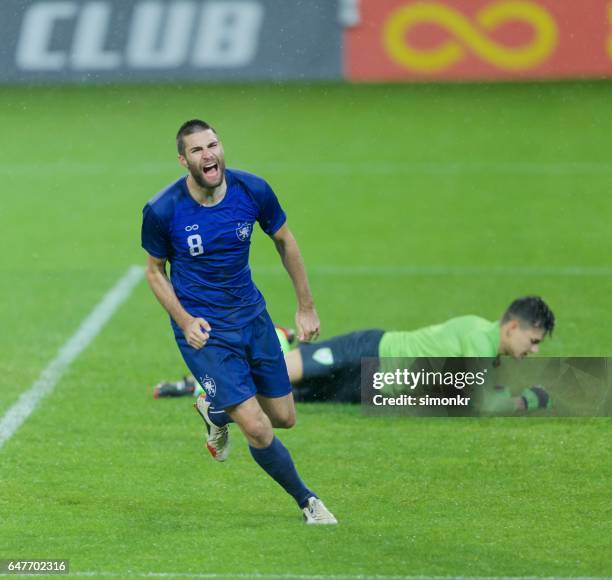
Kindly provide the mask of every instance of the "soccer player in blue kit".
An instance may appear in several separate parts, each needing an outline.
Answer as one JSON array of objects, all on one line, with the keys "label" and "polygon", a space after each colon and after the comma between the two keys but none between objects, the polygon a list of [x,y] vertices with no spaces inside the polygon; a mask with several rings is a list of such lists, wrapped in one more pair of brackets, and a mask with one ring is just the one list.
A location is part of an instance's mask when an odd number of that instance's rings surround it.
[{"label": "soccer player in blue kit", "polygon": [[[313,524],[336,524],[336,520],[316,494],[305,485],[298,474],[289,452],[274,434],[273,427],[290,428],[295,424],[295,407],[285,361],[263,297],[253,282],[248,262],[252,230],[256,221],[273,241],[294,286],[298,303],[296,322],[300,340],[310,341],[319,334],[319,322],[298,245],[286,223],[286,216],[270,186],[261,177],[225,167],[224,150],[216,131],[205,121],[191,120],[181,125],[176,138],[179,160],[189,173],[168,186],[149,201],[143,209],[142,246],[149,253],[146,276],[154,295],[169,314],[178,347],[187,365],[206,391],[197,399],[196,408],[204,420],[207,430],[207,447],[216,461],[226,460],[229,449],[228,422],[236,422],[246,438],[254,460],[293,497],[303,511],[305,522]],[[169,279],[166,272],[167,261],[172,265]]]}]

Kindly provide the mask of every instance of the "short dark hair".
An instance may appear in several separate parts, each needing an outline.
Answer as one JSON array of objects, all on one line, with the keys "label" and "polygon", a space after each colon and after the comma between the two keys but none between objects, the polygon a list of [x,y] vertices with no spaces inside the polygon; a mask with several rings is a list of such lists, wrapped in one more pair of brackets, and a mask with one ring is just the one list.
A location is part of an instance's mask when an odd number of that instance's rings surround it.
[{"label": "short dark hair", "polygon": [[199,119],[192,119],[183,123],[179,129],[176,136],[176,142],[178,153],[183,156],[185,152],[184,136],[211,129],[216,134],[217,134],[216,130],[208,123]]},{"label": "short dark hair", "polygon": [[535,328],[542,328],[544,331],[544,335],[552,335],[555,324],[555,317],[552,311],[540,296],[526,296],[513,301],[507,309],[502,318],[501,324],[503,324],[511,320],[517,320],[530,325]]}]

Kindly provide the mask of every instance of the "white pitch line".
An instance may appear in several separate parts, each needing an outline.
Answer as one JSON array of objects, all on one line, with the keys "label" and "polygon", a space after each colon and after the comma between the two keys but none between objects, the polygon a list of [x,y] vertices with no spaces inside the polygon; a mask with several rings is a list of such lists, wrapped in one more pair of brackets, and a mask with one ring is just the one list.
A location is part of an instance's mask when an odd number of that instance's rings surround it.
[{"label": "white pitch line", "polygon": [[[563,267],[511,266],[472,266],[412,266],[408,265],[388,266],[383,265],[377,266],[352,266],[340,265],[313,265],[306,268],[309,273],[320,275],[345,276],[449,276],[453,275],[462,276],[540,276],[581,277],[585,276],[606,277],[612,276],[612,267],[567,266]],[[255,275],[284,274],[285,270],[279,265],[269,265],[267,266],[253,266],[252,270]]]},{"label": "white pitch line", "polygon": [[65,371],[78,356],[94,339],[119,307],[129,296],[136,285],[142,278],[143,268],[138,266],[132,266],[94,308],[72,336],[59,350],[56,356],[41,373],[38,378],[26,392],[22,393],[18,399],[8,410],[0,420],[0,449],[29,417],[41,400],[53,390]]},{"label": "white pitch line", "polygon": [[[236,165],[251,169],[275,173],[338,175],[421,175],[430,176],[487,174],[496,175],[561,176],[584,175],[588,176],[599,175],[606,176],[612,173],[612,163],[603,161],[532,162],[528,161],[488,162],[444,161],[417,162],[385,160],[356,160],[329,160],[261,162],[244,162]],[[110,166],[114,174],[133,175],[145,173],[159,175],[178,171],[176,162],[163,160],[157,162],[145,161],[130,163],[122,161],[90,162],[56,161],[38,162],[37,166],[46,175],[53,172],[86,175],[107,174]],[[28,163],[16,162],[12,163],[0,163],[0,174],[19,174],[31,167]]]},{"label": "white pitch line", "polygon": [[482,162],[450,161],[412,162],[387,160],[370,161],[358,160],[336,161],[314,161],[278,162],[265,162],[257,164],[259,171],[264,170],[279,173],[294,173],[340,175],[423,175],[428,176],[485,174],[498,175],[562,176],[581,175],[609,175],[612,171],[612,164],[608,162],[571,161],[563,162],[545,162],[513,161],[503,162],[488,161]]},{"label": "white pitch line", "polygon": [[173,577],[201,579],[207,580],[240,579],[279,580],[558,580],[564,578],[575,580],[604,580],[609,577],[573,577],[553,576],[542,577],[536,576],[438,576],[416,575],[392,575],[376,574],[372,575],[360,574],[303,574],[281,573],[208,573],[170,572],[138,572],[134,571],[116,572],[90,571],[75,572],[71,570],[69,575],[83,577],[126,577],[149,578],[169,578]]}]

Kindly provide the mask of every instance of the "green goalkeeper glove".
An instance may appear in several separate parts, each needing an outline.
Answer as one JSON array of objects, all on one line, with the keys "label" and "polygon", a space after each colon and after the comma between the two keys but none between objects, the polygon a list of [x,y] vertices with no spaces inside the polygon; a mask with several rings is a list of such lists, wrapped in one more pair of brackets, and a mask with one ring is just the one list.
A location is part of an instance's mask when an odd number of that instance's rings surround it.
[{"label": "green goalkeeper glove", "polygon": [[525,409],[528,411],[534,411],[540,409],[550,409],[552,406],[552,401],[547,391],[542,387],[538,385],[532,386],[534,387],[527,388],[522,391],[521,396],[525,405]]}]

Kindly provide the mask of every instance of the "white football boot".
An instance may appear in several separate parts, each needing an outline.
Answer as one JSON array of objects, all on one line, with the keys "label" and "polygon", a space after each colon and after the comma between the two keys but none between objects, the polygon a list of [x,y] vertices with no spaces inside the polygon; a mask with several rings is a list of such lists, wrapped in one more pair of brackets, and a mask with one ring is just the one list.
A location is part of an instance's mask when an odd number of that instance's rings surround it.
[{"label": "white football boot", "polygon": [[209,412],[210,403],[207,401],[205,393],[201,393],[194,404],[194,407],[204,421],[206,427],[207,433],[206,447],[214,459],[221,462],[226,460],[229,454],[229,432],[228,425],[221,427],[216,426],[210,419]]},{"label": "white football boot", "polygon": [[331,512],[329,511],[321,500],[315,497],[309,497],[307,506],[303,508],[304,519],[306,524],[337,524],[338,522]]}]

